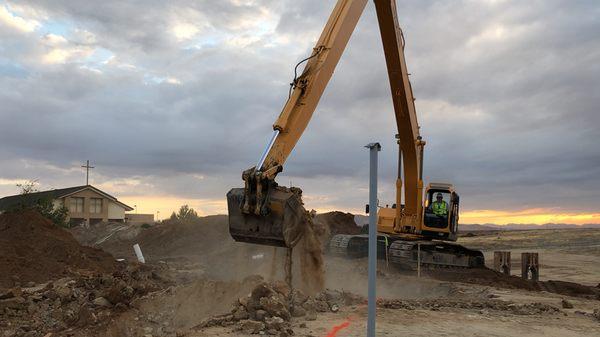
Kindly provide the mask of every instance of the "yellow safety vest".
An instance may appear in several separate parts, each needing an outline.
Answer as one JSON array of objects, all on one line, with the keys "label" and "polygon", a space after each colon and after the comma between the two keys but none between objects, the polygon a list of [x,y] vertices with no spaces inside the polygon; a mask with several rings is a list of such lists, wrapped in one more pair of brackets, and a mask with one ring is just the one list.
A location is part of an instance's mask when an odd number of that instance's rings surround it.
[{"label": "yellow safety vest", "polygon": [[432,205],[432,210],[434,214],[439,216],[443,216],[447,215],[448,211],[447,210],[447,203],[444,201],[439,202],[435,201]]}]

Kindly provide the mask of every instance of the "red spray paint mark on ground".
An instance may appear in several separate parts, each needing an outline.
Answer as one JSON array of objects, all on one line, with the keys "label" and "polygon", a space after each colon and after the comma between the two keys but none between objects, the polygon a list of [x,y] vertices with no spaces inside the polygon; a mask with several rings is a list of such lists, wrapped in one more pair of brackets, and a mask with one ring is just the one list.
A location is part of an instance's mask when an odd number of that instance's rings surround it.
[{"label": "red spray paint mark on ground", "polygon": [[339,325],[333,327],[331,331],[325,336],[328,337],[335,337],[339,331],[343,330],[344,329],[350,325],[350,321],[348,320],[347,320],[346,321]]}]

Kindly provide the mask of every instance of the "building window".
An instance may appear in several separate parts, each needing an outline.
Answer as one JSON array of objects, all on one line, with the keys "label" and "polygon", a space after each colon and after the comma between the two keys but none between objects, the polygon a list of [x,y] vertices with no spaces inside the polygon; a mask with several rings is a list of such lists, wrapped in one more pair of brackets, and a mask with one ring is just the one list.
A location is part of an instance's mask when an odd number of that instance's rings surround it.
[{"label": "building window", "polygon": [[90,213],[95,213],[97,214],[102,212],[102,199],[100,198],[91,198],[90,201]]},{"label": "building window", "polygon": [[72,213],[83,213],[84,203],[84,198],[78,197],[73,197],[71,198],[70,199],[70,204],[69,211]]}]

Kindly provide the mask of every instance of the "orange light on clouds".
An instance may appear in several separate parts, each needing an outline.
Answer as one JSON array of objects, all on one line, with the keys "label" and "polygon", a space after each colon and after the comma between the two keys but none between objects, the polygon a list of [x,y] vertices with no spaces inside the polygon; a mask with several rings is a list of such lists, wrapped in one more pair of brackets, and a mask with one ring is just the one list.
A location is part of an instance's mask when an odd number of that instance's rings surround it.
[{"label": "orange light on clouds", "polygon": [[534,224],[557,223],[579,224],[600,223],[600,213],[590,213],[566,212],[561,210],[540,208],[534,208],[525,210],[511,211],[483,210],[463,211],[460,215],[460,223],[481,224],[490,223],[503,225],[513,223]]},{"label": "orange light on clouds", "polygon": [[[549,208],[532,208],[523,210],[510,211],[498,210],[481,210],[461,211],[460,216],[460,223],[467,224],[483,224],[487,223],[503,225],[512,223],[533,224],[558,223],[579,224],[600,223],[600,213],[573,212]],[[137,212],[157,215],[157,210],[159,219],[168,218],[172,212],[176,211],[183,205],[188,205],[197,211],[199,215],[227,214],[227,207],[226,198],[218,199],[189,199],[172,196],[159,196],[153,197],[120,195],[119,200],[132,207],[137,204]],[[320,207],[310,207],[319,204],[307,197],[306,209],[314,209],[319,213],[335,211],[349,212],[355,214],[365,214],[363,209],[349,209],[336,206],[325,201]]]},{"label": "orange light on clouds", "polygon": [[169,217],[172,212],[177,212],[182,205],[188,205],[195,210],[198,214],[202,216],[227,213],[227,208],[225,196],[223,199],[189,199],[171,196],[157,197],[133,196],[119,196],[119,201],[120,201],[132,207],[137,204],[137,213],[154,214],[156,219],[158,210],[158,219],[164,219]]}]

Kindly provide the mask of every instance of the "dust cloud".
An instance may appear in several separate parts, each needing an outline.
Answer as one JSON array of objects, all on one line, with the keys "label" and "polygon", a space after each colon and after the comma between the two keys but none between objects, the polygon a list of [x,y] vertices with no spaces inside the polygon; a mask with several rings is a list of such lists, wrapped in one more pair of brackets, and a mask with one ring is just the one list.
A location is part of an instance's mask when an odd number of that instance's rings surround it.
[{"label": "dust cloud", "polygon": [[300,245],[300,274],[301,272],[302,289],[307,293],[312,295],[324,289],[325,279],[323,252],[323,248],[322,243],[315,227],[314,218],[309,216],[309,219],[304,236]]}]

